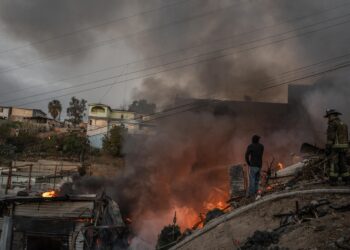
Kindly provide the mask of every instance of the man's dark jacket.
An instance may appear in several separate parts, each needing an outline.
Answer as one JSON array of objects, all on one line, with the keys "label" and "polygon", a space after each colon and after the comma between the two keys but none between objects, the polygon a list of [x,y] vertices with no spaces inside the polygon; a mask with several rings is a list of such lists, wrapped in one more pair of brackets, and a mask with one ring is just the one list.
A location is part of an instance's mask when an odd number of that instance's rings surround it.
[{"label": "man's dark jacket", "polygon": [[262,144],[258,143],[251,143],[247,148],[247,150],[245,155],[245,159],[248,165],[261,168],[262,164],[262,159],[264,150],[264,146]]}]

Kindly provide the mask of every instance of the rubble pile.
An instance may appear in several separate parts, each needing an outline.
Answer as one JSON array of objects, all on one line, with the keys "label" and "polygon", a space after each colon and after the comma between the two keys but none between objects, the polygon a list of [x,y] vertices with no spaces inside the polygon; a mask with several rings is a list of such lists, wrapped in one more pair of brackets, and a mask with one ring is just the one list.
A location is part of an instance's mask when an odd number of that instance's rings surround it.
[{"label": "rubble pile", "polygon": [[279,242],[279,234],[275,232],[261,231],[255,231],[253,235],[254,236],[249,237],[245,243],[240,248],[240,249],[245,250],[282,250],[282,249],[275,245]]},{"label": "rubble pile", "polygon": [[299,204],[300,203],[296,202],[295,211],[289,213],[277,214],[276,213],[275,217],[280,218],[280,227],[283,227],[289,225],[295,224],[299,224],[312,219],[322,217],[326,215],[329,211],[329,206],[330,202],[328,200],[324,199],[325,200],[312,201],[311,204],[305,206],[301,208],[299,208]]},{"label": "rubble pile", "polygon": [[226,213],[222,210],[218,208],[216,208],[214,209],[207,212],[209,213],[207,213],[204,221],[204,225],[208,223],[208,222],[225,214]]}]

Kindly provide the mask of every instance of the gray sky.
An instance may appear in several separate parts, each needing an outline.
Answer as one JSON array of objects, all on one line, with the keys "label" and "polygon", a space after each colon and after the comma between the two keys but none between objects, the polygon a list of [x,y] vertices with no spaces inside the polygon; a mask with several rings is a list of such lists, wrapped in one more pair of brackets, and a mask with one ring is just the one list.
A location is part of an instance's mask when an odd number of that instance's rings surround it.
[{"label": "gray sky", "polygon": [[[0,82],[2,89],[0,93],[0,105],[21,105],[45,110],[49,100],[58,96],[67,95],[58,98],[65,105],[73,95],[85,99],[89,102],[101,102],[117,107],[128,105],[132,98],[146,98],[163,105],[176,96],[205,97],[220,97],[230,99],[241,99],[245,96],[252,96],[255,100],[284,102],[286,95],[286,86],[260,93],[255,90],[265,86],[266,80],[274,77],[284,72],[322,60],[347,53],[349,41],[349,18],[350,6],[346,0],[298,0],[294,1],[280,0],[252,0],[248,1],[230,0],[85,0],[65,0],[50,2],[43,0],[0,0]],[[275,38],[263,38],[290,31],[285,37],[300,35],[304,30],[299,28],[310,25],[309,29],[317,29],[336,24],[343,21],[344,23],[307,36],[291,39],[268,46],[261,46],[266,42],[273,42]],[[196,64],[174,71],[167,71],[170,68],[208,58],[208,52],[232,53],[232,50],[222,50],[233,46],[236,50],[231,56],[205,63]],[[87,91],[83,90],[113,83],[120,82],[114,85]],[[157,74],[152,78],[141,78],[163,70],[163,74]],[[250,46],[258,48],[240,52]],[[256,43],[250,42],[258,39],[263,39]],[[141,70],[145,68],[152,68],[146,72]],[[309,79],[301,83],[311,83]],[[184,48],[193,48],[188,50],[180,50]]]}]

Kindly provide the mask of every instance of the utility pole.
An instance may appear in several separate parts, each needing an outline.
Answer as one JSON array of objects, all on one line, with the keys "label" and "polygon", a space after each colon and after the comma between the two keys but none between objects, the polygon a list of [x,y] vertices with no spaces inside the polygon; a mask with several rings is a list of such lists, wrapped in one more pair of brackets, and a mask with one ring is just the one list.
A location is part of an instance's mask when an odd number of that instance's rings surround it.
[{"label": "utility pole", "polygon": [[58,166],[56,165],[55,164],[54,178],[54,184],[53,188],[55,191],[56,186],[56,182],[57,170]]},{"label": "utility pole", "polygon": [[28,187],[28,191],[31,191],[31,184],[32,172],[33,164],[30,164],[29,167],[29,174]]},{"label": "utility pole", "polygon": [[6,196],[8,194],[8,190],[11,189],[12,183],[12,167],[13,163],[15,167],[16,164],[16,161],[12,161],[14,162],[10,162],[9,166],[9,170],[8,174],[7,183],[5,191]]}]

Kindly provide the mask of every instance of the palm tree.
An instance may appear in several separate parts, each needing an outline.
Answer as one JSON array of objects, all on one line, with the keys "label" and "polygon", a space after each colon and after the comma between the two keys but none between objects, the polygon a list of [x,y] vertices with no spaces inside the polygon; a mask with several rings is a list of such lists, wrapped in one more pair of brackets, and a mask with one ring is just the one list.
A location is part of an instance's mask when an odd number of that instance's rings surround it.
[{"label": "palm tree", "polygon": [[61,110],[62,112],[62,106],[59,100],[54,100],[50,102],[49,102],[48,106],[48,110],[54,120],[56,120],[56,119],[58,116],[60,121]]}]

